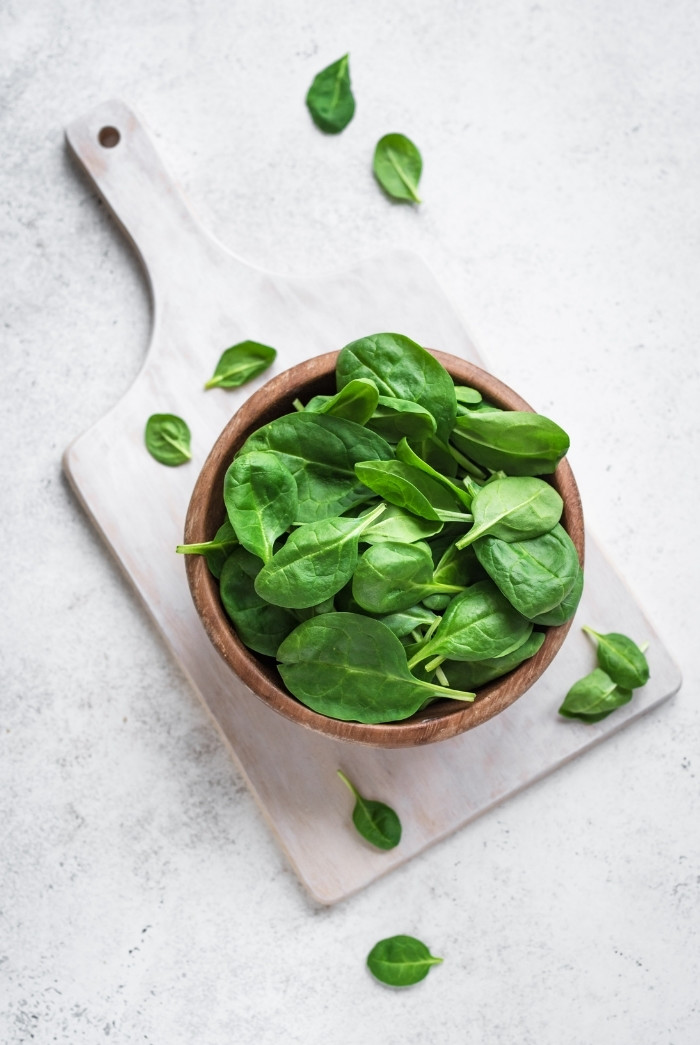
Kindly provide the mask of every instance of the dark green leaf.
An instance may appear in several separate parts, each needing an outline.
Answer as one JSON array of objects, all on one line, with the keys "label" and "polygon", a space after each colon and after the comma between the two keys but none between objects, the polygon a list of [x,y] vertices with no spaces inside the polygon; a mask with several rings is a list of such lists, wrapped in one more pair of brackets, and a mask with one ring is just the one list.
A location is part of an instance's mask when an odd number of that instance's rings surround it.
[{"label": "dark green leaf", "polygon": [[[424,471],[397,460],[359,462],[355,467],[356,474],[363,484],[385,500],[422,518],[434,521],[440,520],[455,514],[462,515],[463,506],[456,496]],[[465,522],[470,521],[471,516],[466,515]]]},{"label": "dark green leaf", "polygon": [[584,573],[580,566],[573,587],[560,603],[551,610],[532,618],[533,624],[547,626],[558,626],[569,620],[575,613],[582,595],[584,584]]},{"label": "dark green leaf", "polygon": [[400,842],[402,830],[400,819],[394,810],[389,806],[379,801],[364,798],[344,773],[338,770],[337,774],[346,785],[356,799],[352,816],[353,822],[358,833],[375,847],[384,850],[395,848]]},{"label": "dark green leaf", "polygon": [[376,618],[341,612],[315,617],[301,624],[287,637],[278,650],[279,672],[290,692],[303,703],[317,712],[339,720],[369,723],[382,723],[408,718],[418,710],[430,695],[471,702],[473,694],[448,689],[418,680],[408,670],[404,648],[399,639]]},{"label": "dark green leaf", "polygon": [[228,388],[236,388],[257,376],[268,368],[276,358],[276,350],[270,347],[251,340],[247,340],[230,347],[224,351],[219,360],[212,376],[205,384],[205,390],[215,387]]},{"label": "dark green leaf", "polygon": [[569,448],[569,438],[561,428],[548,418],[529,411],[469,411],[457,417],[455,431],[459,438],[458,447],[479,464],[492,469],[502,469],[512,476],[527,476],[551,473]]},{"label": "dark green leaf", "polygon": [[463,548],[478,538],[488,534],[510,542],[537,537],[549,531],[559,521],[563,508],[563,501],[555,489],[542,480],[530,477],[508,477],[497,479],[481,487],[476,487],[472,502],[473,527],[466,535],[457,541],[457,548]]},{"label": "dark green leaf", "polygon": [[446,441],[454,426],[457,408],[453,381],[449,374],[433,355],[408,337],[393,333],[380,333],[359,339],[345,346],[340,352],[336,367],[338,389],[353,379],[360,378],[371,379],[382,396],[394,397],[418,404],[430,413],[436,421],[438,436]]},{"label": "dark green leaf", "polygon": [[623,634],[617,633],[600,634],[588,626],[584,626],[583,631],[590,635],[597,643],[597,656],[599,667],[604,670],[617,685],[625,689],[634,689],[645,685],[649,678],[649,665],[645,654],[633,640]]},{"label": "dark green leaf", "polygon": [[369,547],[359,559],[353,578],[352,596],[362,608],[375,614],[387,614],[409,609],[427,596],[440,592],[455,593],[461,591],[461,586],[434,584],[433,579],[433,561],[429,550],[424,544],[405,544],[397,542],[386,542]]},{"label": "dark green leaf", "polygon": [[570,537],[561,525],[557,524],[548,532],[537,537],[509,543],[492,536],[485,536],[475,542],[473,548],[480,563],[503,594],[523,616],[532,619],[557,607],[574,586],[580,569],[577,551]]},{"label": "dark green leaf", "polygon": [[456,502],[460,502],[469,512],[471,505],[472,497],[463,485],[453,482],[451,478],[443,474],[418,455],[404,438],[398,444],[396,448],[396,459],[424,472],[438,482],[452,495]]},{"label": "dark green leaf", "polygon": [[608,674],[600,668],[596,669],[575,683],[568,692],[558,712],[565,717],[576,718],[589,722],[599,721],[621,706],[629,702],[632,697],[632,690],[618,687]]},{"label": "dark green leaf", "polygon": [[436,422],[432,414],[419,404],[389,396],[379,396],[377,406],[366,426],[390,442],[394,444],[405,437],[418,440],[427,439],[436,432]]},{"label": "dark green leaf", "polygon": [[326,133],[339,133],[348,125],[354,115],[355,103],[351,88],[349,70],[349,55],[347,54],[324,69],[316,75],[306,97],[306,103],[315,124]]},{"label": "dark green leaf", "polygon": [[358,558],[358,544],[361,534],[384,509],[382,504],[366,516],[329,518],[302,525],[292,532],[286,542],[272,557],[258,574],[255,587],[259,595],[275,605],[301,609],[319,604],[335,595],[352,577]]},{"label": "dark green leaf", "polygon": [[415,144],[401,133],[391,133],[382,137],[376,145],[373,162],[373,170],[378,182],[388,195],[397,200],[419,203],[418,186],[422,170],[422,157]]},{"label": "dark green leaf", "polygon": [[422,627],[428,627],[436,622],[437,617],[431,610],[421,605],[416,605],[399,612],[385,615],[380,618],[381,622],[393,632],[397,637],[402,638]]},{"label": "dark green leaf", "polygon": [[227,470],[224,481],[224,500],[230,521],[240,542],[246,549],[268,563],[272,555],[274,543],[295,521],[298,511],[296,482],[290,471],[278,456],[271,452],[253,451],[237,457]]},{"label": "dark green leaf", "polygon": [[168,414],[154,414],[149,417],[145,429],[145,444],[148,451],[158,462],[170,466],[177,466],[191,459],[190,443],[191,439],[191,433],[185,421],[176,415]]},{"label": "dark green leaf", "polygon": [[441,666],[451,686],[463,689],[476,690],[513,670],[537,653],[545,639],[545,633],[533,631],[523,644],[504,656],[471,662],[445,661]]},{"label": "dark green leaf", "polygon": [[224,564],[220,580],[220,596],[226,612],[232,621],[239,637],[244,644],[256,652],[269,656],[275,656],[279,644],[297,625],[297,619],[285,609],[269,604],[256,593],[254,583],[261,564],[260,560],[240,546],[228,558]]},{"label": "dark green leaf", "polygon": [[356,462],[371,460],[390,460],[394,453],[387,442],[364,427],[342,418],[303,412],[286,415],[269,423],[251,435],[242,448],[241,454],[257,450],[275,451],[296,479],[298,494],[298,522],[304,523],[339,515],[370,497],[369,490],[359,482],[354,470]]},{"label": "dark green leaf", "polygon": [[362,540],[368,543],[380,543],[388,541],[398,541],[408,544],[421,540],[438,533],[442,530],[444,524],[438,520],[427,520],[393,505],[387,505],[385,512],[362,534]]},{"label": "dark green leaf", "polygon": [[402,987],[411,985],[424,979],[432,966],[441,963],[443,959],[432,956],[427,947],[420,941],[413,937],[405,935],[399,935],[379,941],[371,950],[367,959],[367,964],[374,977],[382,982],[392,986]]}]

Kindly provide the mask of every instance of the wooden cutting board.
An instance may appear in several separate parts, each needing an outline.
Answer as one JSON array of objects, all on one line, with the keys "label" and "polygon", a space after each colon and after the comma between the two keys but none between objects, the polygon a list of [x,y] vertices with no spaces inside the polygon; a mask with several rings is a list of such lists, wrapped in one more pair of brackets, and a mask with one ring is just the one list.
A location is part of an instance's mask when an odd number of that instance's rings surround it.
[{"label": "wooden cutting board", "polygon": [[[586,589],[575,623],[557,659],[535,686],[504,713],[462,736],[422,748],[385,751],[334,741],[299,727],[267,708],[233,675],[209,643],[191,601],[182,557],[176,555],[192,487],[212,443],[237,407],[272,374],[369,333],[396,329],[421,343],[481,362],[462,322],[419,257],[403,251],[385,253],[345,271],[308,278],[268,274],[235,257],[199,225],[157,155],[140,121],[122,102],[110,100],[67,128],[68,143],[142,257],[153,296],[153,331],[145,364],[132,387],[110,412],[67,449],[63,464],[75,491],[142,598],[218,726],[292,866],[315,899],[327,905],[344,898],[599,741],[676,692],[681,675],[641,610],[588,534],[586,554]],[[594,726],[561,719],[556,710],[570,684],[594,666],[593,648],[579,629],[586,622],[601,631],[618,630],[650,644],[651,680],[626,707]],[[405,828],[400,846],[390,852],[375,851],[356,834],[350,822],[352,798],[335,773],[340,767],[368,797],[383,799],[397,809]],[[278,347],[276,367],[241,390],[202,390],[223,348],[246,338]],[[143,427],[150,413],[175,413],[187,419],[193,434],[193,461],[178,468],[163,467],[146,454]]]}]

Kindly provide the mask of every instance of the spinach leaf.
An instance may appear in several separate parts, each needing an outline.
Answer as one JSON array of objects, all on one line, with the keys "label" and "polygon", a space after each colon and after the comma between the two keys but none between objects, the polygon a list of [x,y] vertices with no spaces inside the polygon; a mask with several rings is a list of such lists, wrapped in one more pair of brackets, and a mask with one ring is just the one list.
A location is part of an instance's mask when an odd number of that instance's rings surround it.
[{"label": "spinach leaf", "polygon": [[458,435],[460,448],[478,463],[492,469],[502,469],[512,476],[527,476],[551,473],[569,448],[569,437],[556,423],[541,415],[527,411],[476,411],[470,410],[456,418],[455,431]]},{"label": "spinach leaf", "polygon": [[442,963],[443,959],[432,956],[425,944],[413,937],[405,935],[398,935],[380,941],[372,948],[367,959],[367,964],[374,977],[380,981],[391,986],[403,987],[411,985],[425,978],[433,965]]},{"label": "spinach leaf", "polygon": [[363,484],[385,500],[422,518],[434,521],[458,518],[463,518],[465,522],[471,521],[471,515],[465,515],[461,510],[462,506],[455,496],[422,470],[397,460],[358,462],[355,467],[356,474]]},{"label": "spinach leaf", "polygon": [[649,678],[649,665],[645,654],[633,640],[619,633],[600,634],[587,625],[582,628],[597,644],[597,657],[599,667],[622,689],[634,689],[645,685]]},{"label": "spinach leaf", "polygon": [[482,394],[476,389],[469,386],[455,386],[455,392],[458,403],[473,406],[481,403],[483,399]]},{"label": "spinach leaf", "polygon": [[433,580],[438,583],[457,585],[464,587],[486,578],[486,573],[477,558],[473,546],[463,549],[458,549],[455,543],[451,543],[439,560],[434,571]]},{"label": "spinach leaf", "polygon": [[448,659],[470,661],[502,656],[521,646],[532,632],[532,624],[517,612],[489,579],[472,585],[450,602],[434,634],[409,661],[409,670],[421,662],[433,658],[426,666],[427,670],[434,670],[432,661]]},{"label": "spinach leaf", "polygon": [[548,532],[537,537],[509,543],[493,536],[485,536],[475,542],[473,547],[478,560],[499,589],[516,609],[530,620],[557,607],[573,587],[580,570],[577,551],[567,532],[558,523]]},{"label": "spinach leaf", "polygon": [[595,722],[604,718],[617,708],[629,702],[632,697],[632,689],[619,687],[602,668],[597,668],[575,683],[569,690],[558,712],[565,717],[576,718],[589,722]]},{"label": "spinach leaf", "polygon": [[285,609],[270,604],[256,593],[254,583],[261,565],[260,560],[240,546],[228,557],[223,566],[220,579],[220,597],[226,613],[230,618],[241,641],[252,650],[263,655],[274,656],[280,643],[297,625],[297,619]]},{"label": "spinach leaf", "polygon": [[176,546],[176,552],[183,554],[203,554],[207,563],[208,568],[214,577],[219,578],[224,563],[233,549],[238,546],[239,542],[228,518],[217,531],[212,541]]},{"label": "spinach leaf", "polygon": [[379,398],[379,394],[374,384],[366,379],[359,378],[351,381],[346,385],[334,396],[317,396],[308,403],[305,409],[311,412],[335,416],[343,418],[361,425],[365,425],[375,412]]},{"label": "spinach leaf", "polygon": [[416,605],[398,612],[385,615],[380,618],[381,622],[393,632],[397,637],[402,638],[422,627],[429,627],[437,621],[436,615],[424,606]]},{"label": "spinach leaf", "polygon": [[435,419],[425,408],[416,403],[394,397],[379,396],[377,407],[367,425],[372,430],[376,432],[389,442],[394,443],[406,437],[418,440],[424,440],[435,434],[437,426]]},{"label": "spinach leaf", "polygon": [[361,534],[384,509],[384,505],[379,505],[366,516],[328,518],[300,526],[292,532],[286,542],[265,565],[256,578],[255,587],[259,595],[275,605],[301,609],[316,605],[335,595],[352,577],[358,558],[358,544]]},{"label": "spinach leaf", "polygon": [[230,521],[240,542],[246,549],[266,562],[272,557],[274,543],[295,521],[297,513],[297,489],[294,477],[280,458],[271,452],[253,451],[236,458],[228,468],[224,481],[224,500]]},{"label": "spinach leaf", "polygon": [[338,770],[337,774],[351,792],[355,799],[355,804],[352,815],[354,825],[359,834],[372,845],[383,850],[388,850],[396,847],[401,840],[402,827],[399,817],[391,807],[379,801],[364,798],[344,773]]},{"label": "spinach leaf", "polygon": [[549,611],[531,618],[533,624],[547,626],[558,626],[569,620],[575,613],[582,595],[584,583],[584,574],[583,569],[579,567],[576,579],[570,591],[559,604]]},{"label": "spinach leaf", "polygon": [[204,389],[210,389],[215,387],[228,388],[236,388],[257,376],[268,368],[276,358],[276,350],[270,347],[251,340],[247,340],[230,347],[224,351],[219,360],[212,376],[205,384]]},{"label": "spinach leaf", "polygon": [[473,527],[466,535],[457,541],[457,548],[464,548],[478,538],[489,534],[505,541],[516,541],[537,537],[549,531],[559,521],[563,508],[563,501],[555,489],[542,480],[530,477],[507,477],[489,482],[481,488],[477,488],[472,500]]},{"label": "spinach leaf", "polygon": [[317,127],[325,133],[339,133],[349,124],[355,112],[355,101],[351,88],[349,70],[349,55],[346,54],[316,75],[306,96],[306,103],[313,120]]},{"label": "spinach leaf", "polygon": [[381,396],[392,397],[416,403],[429,412],[436,420],[438,436],[446,442],[454,426],[457,410],[457,405],[452,378],[439,361],[425,349],[404,335],[392,333],[379,333],[351,342],[340,351],[336,366],[337,385],[339,389],[354,378],[365,378],[373,381]]},{"label": "spinach leaf", "polygon": [[473,701],[474,694],[449,689],[416,679],[408,670],[404,648],[399,640],[381,621],[353,613],[337,612],[313,618],[299,625],[282,643],[277,653],[280,674],[291,693],[314,711],[340,720],[379,723],[406,719],[418,710],[429,696],[442,697],[463,701]]},{"label": "spinach leaf", "polygon": [[446,661],[441,665],[450,685],[463,689],[477,689],[513,670],[538,652],[545,638],[545,632],[533,631],[523,644],[507,654],[500,657],[469,662],[461,661]]},{"label": "spinach leaf", "polygon": [[427,596],[438,593],[457,593],[463,589],[459,586],[433,583],[433,562],[429,549],[421,544],[406,544],[395,542],[386,542],[369,547],[360,558],[354,573],[352,585],[353,598],[364,609],[372,613],[383,614],[396,613],[410,608]]},{"label": "spinach leaf", "polygon": [[418,455],[404,438],[398,444],[396,448],[396,456],[397,460],[420,470],[429,475],[439,483],[469,510],[471,506],[472,496],[467,492],[466,488],[455,483],[447,476],[436,469]]},{"label": "spinach leaf", "polygon": [[170,414],[153,414],[148,418],[145,429],[145,444],[148,451],[159,463],[170,466],[177,466],[191,459],[191,452],[190,448],[191,434],[186,422],[178,416]]},{"label": "spinach leaf", "polygon": [[421,203],[417,190],[422,170],[422,157],[415,144],[401,133],[391,133],[382,137],[376,144],[373,161],[373,169],[376,179],[388,195],[396,200]]},{"label": "spinach leaf", "polygon": [[276,452],[296,479],[298,495],[298,522],[305,523],[338,515],[369,498],[369,490],[358,481],[354,468],[357,462],[370,460],[390,460],[394,455],[389,443],[362,426],[343,418],[303,412],[286,415],[270,422],[252,434],[246,441],[240,453],[248,453],[254,450],[268,450]]},{"label": "spinach leaf", "polygon": [[368,543],[381,543],[387,541],[398,541],[408,544],[439,533],[442,529],[444,524],[438,520],[426,520],[394,505],[389,504],[383,514],[363,533],[362,540]]}]

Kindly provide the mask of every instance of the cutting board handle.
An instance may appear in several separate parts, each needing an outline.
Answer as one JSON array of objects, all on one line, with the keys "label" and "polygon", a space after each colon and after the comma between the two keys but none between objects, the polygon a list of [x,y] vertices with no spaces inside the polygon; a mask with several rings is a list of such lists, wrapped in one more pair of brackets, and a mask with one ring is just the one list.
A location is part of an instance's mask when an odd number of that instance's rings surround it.
[{"label": "cutting board handle", "polygon": [[92,179],[143,260],[154,295],[172,282],[173,259],[177,259],[177,266],[196,272],[202,260],[202,248],[212,244],[210,237],[193,215],[175,183],[164,167],[151,140],[134,112],[119,99],[105,102],[67,127],[66,138],[70,148]]}]

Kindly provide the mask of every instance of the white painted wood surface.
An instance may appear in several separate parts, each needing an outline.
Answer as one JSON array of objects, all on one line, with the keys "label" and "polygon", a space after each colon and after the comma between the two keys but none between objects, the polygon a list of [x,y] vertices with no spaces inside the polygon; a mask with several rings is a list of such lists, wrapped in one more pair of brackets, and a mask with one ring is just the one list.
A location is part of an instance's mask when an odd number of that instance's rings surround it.
[{"label": "white painted wood surface", "polygon": [[[384,751],[341,743],[299,728],[268,709],[228,670],[208,642],[191,602],[182,559],[175,555],[191,490],[208,450],[232,413],[271,373],[234,392],[202,389],[224,347],[248,337],[279,348],[275,372],[376,330],[396,329],[425,344],[481,362],[462,322],[421,260],[403,251],[389,252],[346,271],[307,278],[273,275],[253,268],[222,247],[194,218],[134,114],[120,102],[112,100],[67,128],[68,142],[142,257],[153,297],[153,333],[144,366],[135,383],[114,409],[67,449],[63,464],[78,496],[139,593],[226,739],[255,797],[299,877],[317,900],[330,904],[344,898],[599,741],[671,695],[680,685],[680,673],[640,608],[587,533],[586,590],[575,623],[560,654],[542,679],[509,710],[464,736],[419,749]],[[594,652],[577,625],[586,622],[603,631],[618,630],[650,644],[651,680],[626,707],[594,726],[562,720],[555,711],[571,683],[594,666]],[[353,799],[335,774],[339,767],[371,797],[381,798],[397,808],[405,829],[400,847],[389,853],[377,853],[358,838],[349,821]],[[152,460],[143,447],[143,427],[149,414],[170,411],[186,418],[193,433],[193,460],[181,468],[167,469]],[[99,144],[98,133],[106,126],[117,128],[121,140],[111,149]]]}]

